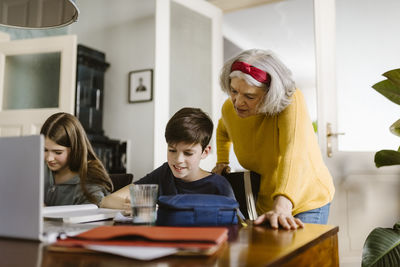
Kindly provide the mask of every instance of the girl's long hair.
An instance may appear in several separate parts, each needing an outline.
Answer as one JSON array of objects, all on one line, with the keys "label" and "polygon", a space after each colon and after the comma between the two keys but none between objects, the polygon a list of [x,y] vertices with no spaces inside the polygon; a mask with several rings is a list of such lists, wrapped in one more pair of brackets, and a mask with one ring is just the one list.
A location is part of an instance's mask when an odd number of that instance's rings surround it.
[{"label": "girl's long hair", "polygon": [[63,146],[70,148],[70,152],[68,160],[69,167],[71,171],[79,173],[82,191],[89,201],[95,203],[95,199],[89,192],[86,187],[87,184],[98,184],[112,193],[113,187],[112,181],[100,160],[96,156],[93,149],[81,124],[77,118],[70,114],[61,112],[52,115],[46,120],[41,129],[40,133],[57,144]]}]

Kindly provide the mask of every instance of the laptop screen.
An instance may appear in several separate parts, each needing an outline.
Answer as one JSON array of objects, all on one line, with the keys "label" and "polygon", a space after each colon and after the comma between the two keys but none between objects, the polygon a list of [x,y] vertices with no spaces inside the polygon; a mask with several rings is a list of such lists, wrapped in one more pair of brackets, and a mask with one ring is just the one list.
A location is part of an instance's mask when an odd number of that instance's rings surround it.
[{"label": "laptop screen", "polygon": [[40,240],[43,229],[42,209],[43,201],[43,194],[44,140],[43,136],[36,135],[30,136],[8,137],[0,137],[0,209],[1,213],[0,226],[0,236],[7,237]]}]

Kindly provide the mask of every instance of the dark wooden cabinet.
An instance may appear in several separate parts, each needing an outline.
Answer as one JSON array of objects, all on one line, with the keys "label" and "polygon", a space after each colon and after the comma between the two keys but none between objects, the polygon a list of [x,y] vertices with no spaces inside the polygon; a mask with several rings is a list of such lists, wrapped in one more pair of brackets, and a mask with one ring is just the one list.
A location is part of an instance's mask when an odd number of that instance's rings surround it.
[{"label": "dark wooden cabinet", "polygon": [[104,91],[104,75],[106,70],[110,65],[105,60],[105,54],[101,52],[82,45],[78,45],[78,50],[77,67],[76,100],[75,113],[88,134],[100,135],[104,135],[103,126],[103,113]]},{"label": "dark wooden cabinet", "polygon": [[109,138],[105,136],[95,135],[88,135],[90,141],[96,154],[103,163],[107,171],[111,174],[115,174],[126,173],[126,165],[127,157],[126,159],[127,151],[127,142],[113,139],[109,139]]},{"label": "dark wooden cabinet", "polygon": [[77,62],[75,113],[76,117],[80,120],[97,155],[101,160],[109,173],[126,173],[126,152],[127,143],[119,140],[111,139],[104,134],[103,125],[104,82],[104,74],[110,64],[106,62],[105,53],[83,45],[78,45]]}]

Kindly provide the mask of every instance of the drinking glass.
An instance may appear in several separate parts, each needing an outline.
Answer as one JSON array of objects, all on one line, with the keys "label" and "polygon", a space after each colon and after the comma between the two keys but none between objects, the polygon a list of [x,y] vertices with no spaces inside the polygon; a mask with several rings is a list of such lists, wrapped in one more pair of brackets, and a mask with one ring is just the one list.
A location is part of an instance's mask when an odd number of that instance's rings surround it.
[{"label": "drinking glass", "polygon": [[156,207],[158,192],[158,184],[131,184],[129,187],[130,191],[130,195],[132,210],[132,219],[134,224],[151,225],[155,224],[156,218]]}]

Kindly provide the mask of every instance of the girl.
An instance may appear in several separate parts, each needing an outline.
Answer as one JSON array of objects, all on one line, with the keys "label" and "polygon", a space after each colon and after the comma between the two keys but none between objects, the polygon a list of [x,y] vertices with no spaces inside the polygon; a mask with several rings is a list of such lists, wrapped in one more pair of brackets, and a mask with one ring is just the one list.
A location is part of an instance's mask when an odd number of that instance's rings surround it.
[{"label": "girl", "polygon": [[48,168],[45,171],[45,195],[44,197],[46,206],[92,203],[99,205],[103,197],[109,194],[113,189],[112,183],[101,161],[97,158],[82,126],[77,118],[70,114],[66,113],[56,113],[49,117],[42,127],[40,132],[45,138],[45,161]]}]

